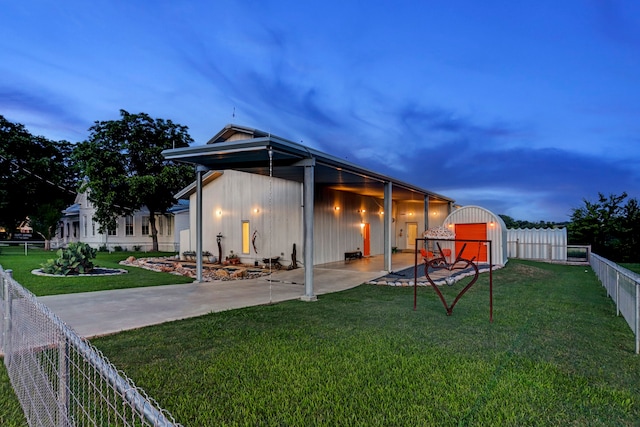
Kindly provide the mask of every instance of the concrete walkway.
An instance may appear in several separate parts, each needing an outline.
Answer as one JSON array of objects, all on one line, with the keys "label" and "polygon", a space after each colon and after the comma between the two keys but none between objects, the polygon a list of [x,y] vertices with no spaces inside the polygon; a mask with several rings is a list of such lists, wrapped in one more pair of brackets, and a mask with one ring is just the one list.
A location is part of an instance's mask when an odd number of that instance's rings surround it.
[{"label": "concrete walkway", "polygon": [[[82,336],[89,338],[171,321],[204,315],[208,313],[297,299],[304,295],[304,270],[300,268],[292,271],[275,271],[271,276],[256,279],[216,282],[208,282],[58,295],[39,297],[38,301],[46,305],[66,323]],[[365,259],[327,264],[314,268],[314,294],[318,295],[345,290],[386,275],[382,268],[382,256]],[[399,254],[393,258],[394,270],[413,266],[413,254]]]}]

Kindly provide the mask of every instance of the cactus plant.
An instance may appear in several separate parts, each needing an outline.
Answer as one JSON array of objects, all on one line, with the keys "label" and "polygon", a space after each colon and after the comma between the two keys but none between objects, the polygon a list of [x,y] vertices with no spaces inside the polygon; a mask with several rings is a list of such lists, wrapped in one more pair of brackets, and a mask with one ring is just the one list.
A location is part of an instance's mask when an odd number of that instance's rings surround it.
[{"label": "cactus plant", "polygon": [[97,250],[82,242],[71,242],[66,248],[57,250],[58,259],[50,259],[45,263],[41,265],[43,273],[60,275],[83,274],[88,273],[95,267],[91,260],[96,257]]}]

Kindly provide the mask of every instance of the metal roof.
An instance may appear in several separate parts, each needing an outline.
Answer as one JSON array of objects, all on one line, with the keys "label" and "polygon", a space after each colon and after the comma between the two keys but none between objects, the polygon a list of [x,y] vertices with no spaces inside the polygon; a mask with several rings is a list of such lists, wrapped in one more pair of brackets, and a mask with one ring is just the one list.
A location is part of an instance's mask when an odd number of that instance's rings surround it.
[{"label": "metal roof", "polygon": [[[423,202],[426,195],[431,201],[448,203],[454,200],[411,184],[392,178],[311,148],[258,130],[235,125],[227,125],[204,145],[165,150],[162,154],[168,160],[190,163],[204,166],[212,170],[222,170],[229,169],[270,176],[270,152],[272,157],[271,162],[272,176],[303,183],[304,169],[299,162],[310,159],[315,162],[314,176],[316,186],[323,186],[333,189],[384,199],[384,183],[392,182],[393,200]],[[229,140],[233,135],[246,134],[248,139]]]}]

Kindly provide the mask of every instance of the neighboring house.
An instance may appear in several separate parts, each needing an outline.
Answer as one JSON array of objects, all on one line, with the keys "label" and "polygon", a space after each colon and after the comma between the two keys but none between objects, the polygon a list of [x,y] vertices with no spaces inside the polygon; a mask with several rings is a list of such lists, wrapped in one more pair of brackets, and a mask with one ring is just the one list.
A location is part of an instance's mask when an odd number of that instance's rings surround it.
[{"label": "neighboring house", "polygon": [[[163,153],[167,159],[197,165],[197,180],[175,196],[190,201],[190,229],[182,232],[180,238],[180,250],[205,251],[218,255],[217,239],[220,235],[223,259],[232,253],[248,264],[262,263],[263,259],[279,257],[282,264],[287,266],[293,263],[293,245],[297,246],[295,260],[299,265],[308,266],[344,260],[349,252],[361,252],[363,256],[385,256],[385,270],[391,270],[391,253],[396,250],[414,250],[416,238],[431,226],[441,225],[454,206],[452,199],[369,170],[297,143],[257,130],[235,125],[228,125],[204,145],[168,150]],[[305,267],[305,282],[312,283],[312,273]],[[313,298],[313,290],[306,289],[306,298]]]},{"label": "neighboring house", "polygon": [[[119,249],[134,251],[149,251],[153,247],[150,235],[149,212],[145,207],[137,211],[132,215],[118,218],[116,229],[103,234],[99,232],[99,225],[94,219],[95,210],[85,192],[77,194],[74,204],[65,209],[57,232],[51,242],[53,248],[63,247],[70,242],[84,242],[95,248],[105,247],[110,251]],[[188,228],[188,202],[182,200],[165,214],[156,216],[156,226],[158,230],[158,247],[160,251],[179,252],[179,239],[180,231],[184,228]]]}]

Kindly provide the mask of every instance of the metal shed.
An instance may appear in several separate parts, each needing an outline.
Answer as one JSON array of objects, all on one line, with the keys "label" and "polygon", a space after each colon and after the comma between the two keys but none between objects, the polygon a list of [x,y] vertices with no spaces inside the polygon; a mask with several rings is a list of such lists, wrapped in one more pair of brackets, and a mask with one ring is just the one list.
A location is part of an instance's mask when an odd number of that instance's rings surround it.
[{"label": "metal shed", "polygon": [[[443,225],[453,231],[456,239],[483,240],[492,240],[492,245],[491,256],[492,260],[495,265],[504,265],[508,262],[507,251],[507,229],[505,223],[499,216],[484,208],[477,206],[464,206],[450,213],[444,221]],[[487,259],[486,249],[478,247],[477,254],[474,254],[480,262]]]}]

